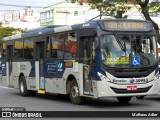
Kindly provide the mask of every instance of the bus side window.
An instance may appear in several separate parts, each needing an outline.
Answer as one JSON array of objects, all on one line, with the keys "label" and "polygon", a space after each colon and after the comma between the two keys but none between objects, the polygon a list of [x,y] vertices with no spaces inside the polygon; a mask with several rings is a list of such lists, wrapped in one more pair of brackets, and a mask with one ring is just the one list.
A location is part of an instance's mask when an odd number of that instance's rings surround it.
[{"label": "bus side window", "polygon": [[27,59],[33,59],[34,57],[34,46],[33,39],[28,39],[24,40],[24,58]]},{"label": "bus side window", "polygon": [[14,50],[14,59],[18,60],[19,59],[23,59],[23,40],[17,40],[15,41]]},{"label": "bus side window", "polygon": [[62,59],[63,57],[64,42],[64,35],[62,34],[54,34],[51,39],[51,58]]},{"label": "bus side window", "polygon": [[6,59],[6,43],[3,43],[2,53],[1,57],[3,60]]},{"label": "bus side window", "polygon": [[51,50],[51,46],[50,37],[48,35],[47,37],[46,50],[46,56],[48,60],[50,58]]},{"label": "bus side window", "polygon": [[74,59],[75,58],[76,50],[76,44],[77,40],[76,42],[75,32],[71,33],[69,33],[65,34],[65,43],[64,50],[65,54],[64,52],[64,58],[67,59]]}]

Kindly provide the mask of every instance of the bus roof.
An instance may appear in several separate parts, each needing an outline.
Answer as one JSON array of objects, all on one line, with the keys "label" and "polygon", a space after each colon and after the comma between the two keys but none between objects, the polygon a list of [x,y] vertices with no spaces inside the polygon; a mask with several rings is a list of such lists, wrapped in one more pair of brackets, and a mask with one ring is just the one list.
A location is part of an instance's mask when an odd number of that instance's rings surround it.
[{"label": "bus roof", "polygon": [[[30,37],[34,37],[40,35],[45,35],[53,33],[69,31],[77,30],[83,28],[96,28],[94,27],[98,24],[101,28],[102,29],[108,31],[122,31],[133,30],[131,29],[133,26],[132,23],[146,23],[144,27],[145,27],[145,29],[139,29],[140,32],[140,30],[144,30],[146,29],[146,31],[153,30],[153,27],[150,21],[144,20],[125,19],[110,19],[106,20],[94,20],[86,22],[81,24],[73,25],[65,26],[67,25],[54,25],[43,27],[41,27],[29,30],[27,32],[20,34],[13,35],[11,36],[5,37],[1,40],[5,41],[17,39]],[[121,27],[123,28],[118,27],[118,21],[122,23]],[[137,24],[137,27],[141,27],[143,26],[141,24]],[[137,31],[137,28],[135,29],[132,29],[134,30]],[[128,27],[127,29],[122,27]],[[111,25],[107,23],[111,23],[112,25]],[[111,26],[110,28],[107,26]],[[117,24],[117,25],[113,25],[115,24]]]},{"label": "bus roof", "polygon": [[73,30],[78,29],[79,25],[70,26],[60,25],[50,25],[52,26],[41,27],[29,30],[24,33],[20,34],[18,34],[10,36],[5,37],[1,40],[5,41],[17,39],[30,37],[34,37],[40,35],[46,35],[52,33],[67,31],[69,31]]}]

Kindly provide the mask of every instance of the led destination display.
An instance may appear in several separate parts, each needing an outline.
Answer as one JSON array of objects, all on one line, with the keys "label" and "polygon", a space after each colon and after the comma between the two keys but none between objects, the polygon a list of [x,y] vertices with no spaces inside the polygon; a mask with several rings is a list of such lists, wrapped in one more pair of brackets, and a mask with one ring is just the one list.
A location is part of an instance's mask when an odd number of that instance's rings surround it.
[{"label": "led destination display", "polygon": [[136,21],[106,21],[108,22],[103,22],[103,25],[105,26],[103,26],[105,30],[118,31],[150,31],[154,28],[151,27],[151,23],[150,22]]}]

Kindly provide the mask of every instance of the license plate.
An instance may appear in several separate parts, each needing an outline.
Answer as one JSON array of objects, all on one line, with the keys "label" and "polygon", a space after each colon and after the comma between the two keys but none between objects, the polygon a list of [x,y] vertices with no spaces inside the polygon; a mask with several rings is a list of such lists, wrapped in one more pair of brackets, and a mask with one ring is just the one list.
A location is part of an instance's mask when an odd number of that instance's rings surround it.
[{"label": "license plate", "polygon": [[130,91],[136,91],[137,90],[137,86],[127,86],[127,90]]}]

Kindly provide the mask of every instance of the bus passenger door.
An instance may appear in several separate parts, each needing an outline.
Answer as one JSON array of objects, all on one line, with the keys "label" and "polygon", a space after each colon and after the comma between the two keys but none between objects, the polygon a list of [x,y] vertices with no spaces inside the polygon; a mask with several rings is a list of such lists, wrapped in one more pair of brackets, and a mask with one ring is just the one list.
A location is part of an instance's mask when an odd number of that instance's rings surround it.
[{"label": "bus passenger door", "polygon": [[35,57],[36,61],[35,65],[36,67],[35,66],[36,81],[36,87],[39,91],[40,88],[40,90],[44,90],[45,89],[45,85],[44,74],[43,68],[44,64],[43,66],[44,60],[44,55],[45,51],[44,53],[45,49],[44,50],[45,46],[45,42],[43,41],[39,42],[34,43],[36,44],[35,47],[36,45],[35,49],[36,53]]},{"label": "bus passenger door", "polygon": [[7,72],[6,70],[7,76],[7,83],[8,87],[13,87],[13,78],[12,69],[13,55],[13,45],[8,45],[7,48],[7,59],[6,68]]},{"label": "bus passenger door", "polygon": [[94,65],[92,64],[94,64],[93,57],[93,38],[95,37],[90,36],[86,36],[88,37],[81,37],[80,40],[82,44],[81,45],[82,49],[81,49],[82,51],[81,52],[83,55],[82,54],[83,58],[83,86],[84,94],[89,95],[93,95],[92,81],[93,79],[93,69]]}]

